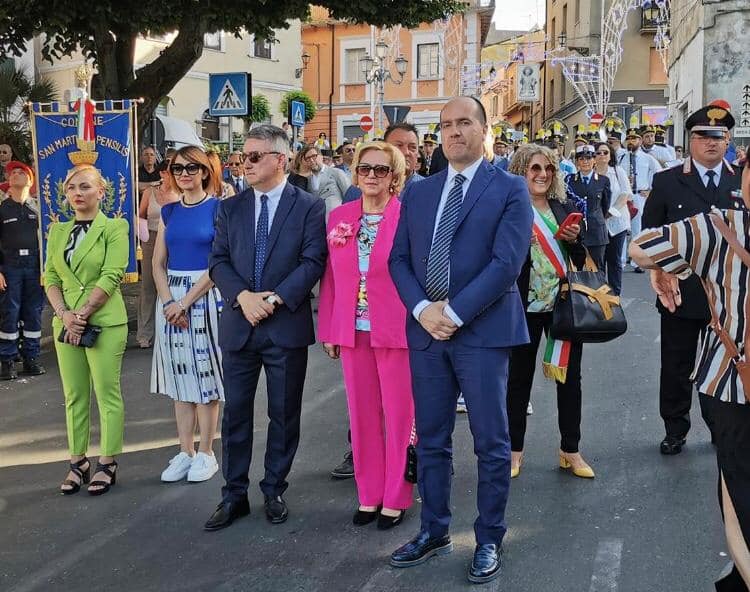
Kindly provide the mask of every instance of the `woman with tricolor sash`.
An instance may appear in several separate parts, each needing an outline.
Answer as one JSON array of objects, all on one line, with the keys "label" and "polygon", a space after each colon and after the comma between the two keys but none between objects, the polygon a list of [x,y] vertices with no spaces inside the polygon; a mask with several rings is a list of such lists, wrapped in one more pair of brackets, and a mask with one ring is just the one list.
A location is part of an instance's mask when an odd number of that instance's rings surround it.
[{"label": "woman with tricolor sash", "polygon": [[555,235],[568,215],[579,211],[571,200],[567,200],[563,178],[556,153],[543,146],[527,144],[515,152],[508,171],[526,178],[534,212],[533,232],[528,256],[518,279],[518,288],[526,308],[526,318],[530,336],[530,344],[513,348],[510,362],[507,401],[511,449],[511,478],[519,475],[523,459],[528,406],[536,367],[537,351],[545,335],[543,370],[545,377],[555,381],[557,391],[558,421],[561,437],[559,456],[559,466],[582,478],[594,478],[594,472],[579,453],[581,413],[581,365],[582,343],[553,340],[548,335],[552,320],[554,304],[559,290],[560,279],[565,277],[571,260],[579,267],[584,265],[586,253],[580,239],[580,226],[576,224],[565,227],[556,240]]}]

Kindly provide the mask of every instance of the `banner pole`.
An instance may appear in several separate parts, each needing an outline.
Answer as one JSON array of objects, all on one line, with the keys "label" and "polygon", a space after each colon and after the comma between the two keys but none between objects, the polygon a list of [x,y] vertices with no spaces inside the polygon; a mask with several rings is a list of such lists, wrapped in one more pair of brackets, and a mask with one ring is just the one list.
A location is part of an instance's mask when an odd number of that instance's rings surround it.
[{"label": "banner pole", "polygon": [[41,218],[42,212],[41,203],[41,180],[39,174],[39,169],[37,155],[37,142],[35,130],[35,124],[34,120],[36,116],[34,111],[32,102],[27,102],[26,106],[29,111],[30,117],[30,132],[32,144],[32,163],[35,175],[37,192],[38,195],[37,200],[39,203],[37,219],[37,230],[39,249],[40,271],[40,283],[43,287],[44,269],[44,253],[42,237],[42,222]]}]

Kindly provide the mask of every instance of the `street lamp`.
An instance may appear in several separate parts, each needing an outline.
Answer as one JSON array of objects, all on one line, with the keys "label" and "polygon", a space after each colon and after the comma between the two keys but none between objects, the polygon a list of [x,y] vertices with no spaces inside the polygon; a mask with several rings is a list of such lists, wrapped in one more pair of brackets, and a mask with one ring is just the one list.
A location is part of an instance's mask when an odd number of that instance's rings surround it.
[{"label": "street lamp", "polygon": [[300,78],[303,71],[307,69],[310,59],[310,55],[306,52],[301,55],[302,64],[302,68],[295,68],[295,77]]},{"label": "street lamp", "polygon": [[360,69],[365,76],[366,84],[375,84],[379,107],[378,120],[378,125],[379,129],[383,129],[382,112],[382,107],[384,103],[384,89],[385,81],[390,79],[395,84],[401,84],[408,67],[408,61],[404,56],[400,55],[393,61],[396,68],[396,75],[393,75],[389,69],[385,65],[385,59],[388,53],[389,46],[384,40],[380,39],[375,45],[375,56],[374,58],[367,54],[360,61]]}]

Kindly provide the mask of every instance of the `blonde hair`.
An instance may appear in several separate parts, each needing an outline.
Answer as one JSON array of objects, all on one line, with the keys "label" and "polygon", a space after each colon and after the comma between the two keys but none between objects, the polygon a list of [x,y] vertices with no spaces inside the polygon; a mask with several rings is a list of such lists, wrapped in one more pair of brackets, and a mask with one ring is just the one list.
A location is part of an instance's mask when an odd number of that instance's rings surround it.
[{"label": "blonde hair", "polygon": [[392,145],[382,141],[372,141],[370,142],[362,143],[358,145],[351,165],[353,186],[359,187],[359,176],[355,171],[362,157],[367,151],[374,150],[383,152],[388,156],[393,177],[390,189],[391,192],[397,194],[402,190],[405,180],[406,174],[406,163],[402,152]]},{"label": "blonde hair", "polygon": [[75,175],[84,172],[92,172],[95,178],[96,184],[102,189],[106,189],[106,182],[99,169],[90,164],[80,164],[82,165],[77,165],[68,170],[67,174],[63,182],[63,187],[65,191],[68,184]]},{"label": "blonde hair", "polygon": [[508,172],[525,177],[532,159],[535,155],[542,155],[555,169],[555,176],[551,184],[547,194],[547,199],[554,199],[560,202],[566,202],[566,189],[564,180],[559,165],[559,158],[556,152],[545,146],[534,144],[524,144],[515,151],[508,168]]}]

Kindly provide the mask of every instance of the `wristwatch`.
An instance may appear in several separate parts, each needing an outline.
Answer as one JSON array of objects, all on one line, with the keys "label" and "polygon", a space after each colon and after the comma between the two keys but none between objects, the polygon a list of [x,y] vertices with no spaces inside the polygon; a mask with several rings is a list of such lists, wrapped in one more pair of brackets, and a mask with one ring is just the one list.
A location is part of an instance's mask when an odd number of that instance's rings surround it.
[{"label": "wristwatch", "polygon": [[264,299],[270,304],[275,307],[279,305],[280,305],[280,300],[276,294],[271,294]]}]

